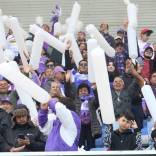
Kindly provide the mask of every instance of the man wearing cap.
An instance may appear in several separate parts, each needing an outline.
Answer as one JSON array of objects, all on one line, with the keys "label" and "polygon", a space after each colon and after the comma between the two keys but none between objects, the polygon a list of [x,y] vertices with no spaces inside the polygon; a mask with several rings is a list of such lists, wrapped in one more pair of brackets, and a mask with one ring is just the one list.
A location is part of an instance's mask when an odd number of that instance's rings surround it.
[{"label": "man wearing cap", "polygon": [[61,91],[64,96],[65,94],[65,90],[64,86],[65,78],[65,71],[62,66],[56,66],[53,71],[54,79],[55,80],[59,82],[60,82],[61,86]]},{"label": "man wearing cap", "polygon": [[142,57],[144,57],[143,52],[144,54],[145,49],[149,46],[150,46],[150,42],[149,44],[148,41],[150,37],[150,36],[153,32],[154,31],[147,28],[143,28],[141,31],[140,38],[140,40],[138,40],[139,52]]},{"label": "man wearing cap", "polygon": [[10,122],[10,118],[6,111],[4,109],[0,108],[0,152],[19,152],[23,150],[24,148],[24,146],[21,146],[17,148],[14,147],[14,142],[12,136],[12,131],[10,125],[11,127]]},{"label": "man wearing cap", "polygon": [[128,44],[127,33],[123,28],[119,28],[117,31],[117,37],[115,38],[121,38],[121,40],[124,44],[124,49],[125,47],[126,52],[128,52]]}]

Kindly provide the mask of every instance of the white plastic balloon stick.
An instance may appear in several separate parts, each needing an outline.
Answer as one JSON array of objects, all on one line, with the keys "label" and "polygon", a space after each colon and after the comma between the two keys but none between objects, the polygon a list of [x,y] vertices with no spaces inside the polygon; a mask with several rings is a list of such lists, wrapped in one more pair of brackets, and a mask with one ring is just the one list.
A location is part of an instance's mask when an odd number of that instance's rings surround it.
[{"label": "white plastic balloon stick", "polygon": [[23,74],[20,72],[14,72],[16,71],[12,70],[12,66],[18,66],[16,62],[12,61],[8,62],[10,63],[4,63],[0,64],[0,74],[7,79],[13,83],[13,84],[21,89],[26,93],[32,97],[39,102],[44,103],[48,102],[50,98],[50,96],[45,90],[40,87],[27,77]]},{"label": "white plastic balloon stick", "polygon": [[128,43],[129,57],[133,59],[136,59],[138,56],[137,40],[136,30],[137,24],[137,9],[135,5],[135,4],[130,3],[130,1],[126,1],[124,0],[124,1],[127,6],[128,22],[129,22],[128,24],[128,28],[127,32],[128,36]]},{"label": "white plastic balloon stick", "polygon": [[91,53],[93,67],[95,75],[96,83],[97,87],[98,95],[100,106],[103,123],[108,124],[112,124],[115,120],[114,110],[113,105],[112,98],[109,81],[108,74],[107,70],[106,61],[103,49],[102,50],[99,46],[98,48],[95,48]]},{"label": "white plastic balloon stick", "polygon": [[24,41],[24,40],[20,26],[18,21],[17,18],[13,17],[11,17],[10,19],[9,17],[10,24],[10,28],[13,32],[17,45],[18,46],[21,59],[24,66],[24,67],[28,66],[28,63],[26,58],[24,54],[24,53],[27,54],[28,54],[28,53],[25,46]]},{"label": "white plastic balloon stick", "polygon": [[41,32],[36,32],[35,35],[34,42],[33,43],[31,55],[30,59],[30,63],[29,63],[32,67],[34,70],[38,69],[41,55],[43,44],[44,40],[43,42],[43,35],[42,37]]},{"label": "white plastic balloon stick", "polygon": [[154,121],[156,121],[156,99],[153,93],[151,86],[147,85],[144,85],[141,89],[143,95],[146,102],[147,106]]},{"label": "white plastic balloon stick", "polygon": [[2,16],[2,12],[0,8],[0,45],[2,48],[6,48],[7,43],[5,33],[4,25]]},{"label": "white plastic balloon stick", "polygon": [[[18,94],[22,104],[26,105],[30,112],[31,119],[37,119],[38,114],[36,106],[36,104],[33,100],[31,96],[26,93],[21,89],[19,87],[15,86],[15,88]],[[12,70],[15,72],[20,72],[19,68],[18,67],[15,63],[12,63]]]},{"label": "white plastic balloon stick", "polygon": [[133,59],[136,59],[138,56],[137,39],[136,30],[132,27],[128,25],[127,33],[128,35],[128,45],[129,57]]},{"label": "white plastic balloon stick", "polygon": [[54,25],[54,36],[57,35],[61,35],[62,31],[62,27],[60,23],[61,22],[56,22]]},{"label": "white plastic balloon stick", "polygon": [[87,45],[88,57],[88,79],[91,83],[95,83],[95,78],[92,62],[91,55],[91,51],[98,47],[97,41],[94,39],[90,39],[87,41]]},{"label": "white plastic balloon stick", "polygon": [[108,43],[102,35],[97,29],[94,25],[91,24],[87,26],[86,29],[87,33],[92,37],[97,40],[97,41],[101,48],[103,48],[106,53],[109,57],[114,57],[115,55],[115,51]]},{"label": "white plastic balloon stick", "polygon": [[60,41],[56,38],[54,37],[50,34],[42,29],[36,25],[32,25],[31,24],[30,29],[29,31],[34,34],[36,34],[34,33],[40,31],[43,37],[43,39],[46,43],[50,45],[62,53],[64,53],[66,48],[66,45]]},{"label": "white plastic balloon stick", "polygon": [[4,56],[4,52],[1,46],[0,47],[0,63],[3,63],[5,60]]},{"label": "white plastic balloon stick", "polygon": [[37,119],[38,114],[36,106],[36,104],[33,100],[32,97],[19,88],[15,86],[15,90],[16,89],[22,104],[26,105],[30,112],[30,115],[33,120],[34,118]]},{"label": "white plastic balloon stick", "polygon": [[77,24],[79,19],[79,16],[81,8],[79,4],[77,3],[79,2],[75,2],[74,6],[73,4],[72,13],[71,14],[69,23],[67,33],[69,33],[74,34],[76,29]]},{"label": "white plastic balloon stick", "polygon": [[127,6],[127,10],[128,16],[129,25],[133,27],[134,28],[138,27],[137,26],[137,8],[135,4],[131,3],[130,2]]},{"label": "white plastic balloon stick", "polygon": [[79,62],[83,59],[81,54],[80,51],[80,50],[77,43],[75,38],[74,35],[70,34],[66,36],[68,37],[66,39],[71,41],[71,46],[70,50],[73,52],[73,56],[75,63],[77,66],[78,67],[79,66]]}]

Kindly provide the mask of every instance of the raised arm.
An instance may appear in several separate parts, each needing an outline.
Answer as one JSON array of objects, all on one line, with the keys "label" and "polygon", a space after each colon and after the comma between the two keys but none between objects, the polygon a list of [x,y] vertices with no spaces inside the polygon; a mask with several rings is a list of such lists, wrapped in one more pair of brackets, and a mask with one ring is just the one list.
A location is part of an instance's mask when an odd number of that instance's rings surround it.
[{"label": "raised arm", "polygon": [[71,127],[75,127],[75,123],[71,112],[70,110],[66,108],[66,106],[59,102],[58,101],[56,98],[54,98],[50,100],[49,103],[49,107],[56,115],[58,117],[64,128],[68,128],[67,129]]},{"label": "raised arm", "polygon": [[126,61],[126,70],[133,75],[133,76],[137,81],[140,87],[143,87],[145,82],[145,81],[141,75],[136,71],[133,64],[132,65],[132,60],[128,59]]}]

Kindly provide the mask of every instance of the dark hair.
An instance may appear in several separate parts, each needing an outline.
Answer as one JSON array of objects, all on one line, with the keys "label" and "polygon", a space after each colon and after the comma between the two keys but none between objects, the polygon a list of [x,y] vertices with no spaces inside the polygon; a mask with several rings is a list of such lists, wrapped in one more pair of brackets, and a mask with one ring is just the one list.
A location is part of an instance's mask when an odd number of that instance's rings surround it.
[{"label": "dark hair", "polygon": [[0,81],[5,81],[9,84],[11,84],[11,82],[7,79],[3,77],[4,78],[0,79]]},{"label": "dark hair", "polygon": [[84,59],[80,61],[79,62],[79,66],[80,64],[80,63],[84,61],[88,63],[88,61]]},{"label": "dark hair", "polygon": [[153,140],[155,136],[156,138],[156,129],[154,129],[151,133],[151,137]]},{"label": "dark hair", "polygon": [[119,114],[117,118],[120,119],[118,118],[124,117],[128,120],[134,120],[134,115],[132,114],[133,113],[128,110],[125,111],[123,111],[123,112]]},{"label": "dark hair", "polygon": [[91,90],[89,85],[86,83],[82,83],[78,86],[77,91],[78,94],[79,90],[83,88],[87,88],[89,94],[90,94],[90,90]]},{"label": "dark hair", "polygon": [[118,48],[116,47],[120,46],[124,47],[124,43],[123,42],[119,42],[115,44],[115,48]]},{"label": "dark hair", "polygon": [[56,60],[51,59],[48,59],[45,63],[46,67],[49,62],[53,62],[55,67],[56,62],[54,61]]}]

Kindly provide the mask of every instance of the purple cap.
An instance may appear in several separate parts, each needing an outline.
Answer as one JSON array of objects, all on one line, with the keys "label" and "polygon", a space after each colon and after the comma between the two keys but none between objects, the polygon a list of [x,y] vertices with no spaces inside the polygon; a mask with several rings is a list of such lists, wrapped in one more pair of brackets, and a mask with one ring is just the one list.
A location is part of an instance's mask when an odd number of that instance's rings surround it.
[{"label": "purple cap", "polygon": [[63,73],[65,72],[63,68],[60,66],[56,66],[53,71],[53,73],[54,75],[60,72]]},{"label": "purple cap", "polygon": [[9,98],[10,97],[4,97],[0,99],[1,103],[4,102],[2,103],[6,102],[12,105],[12,103]]}]

